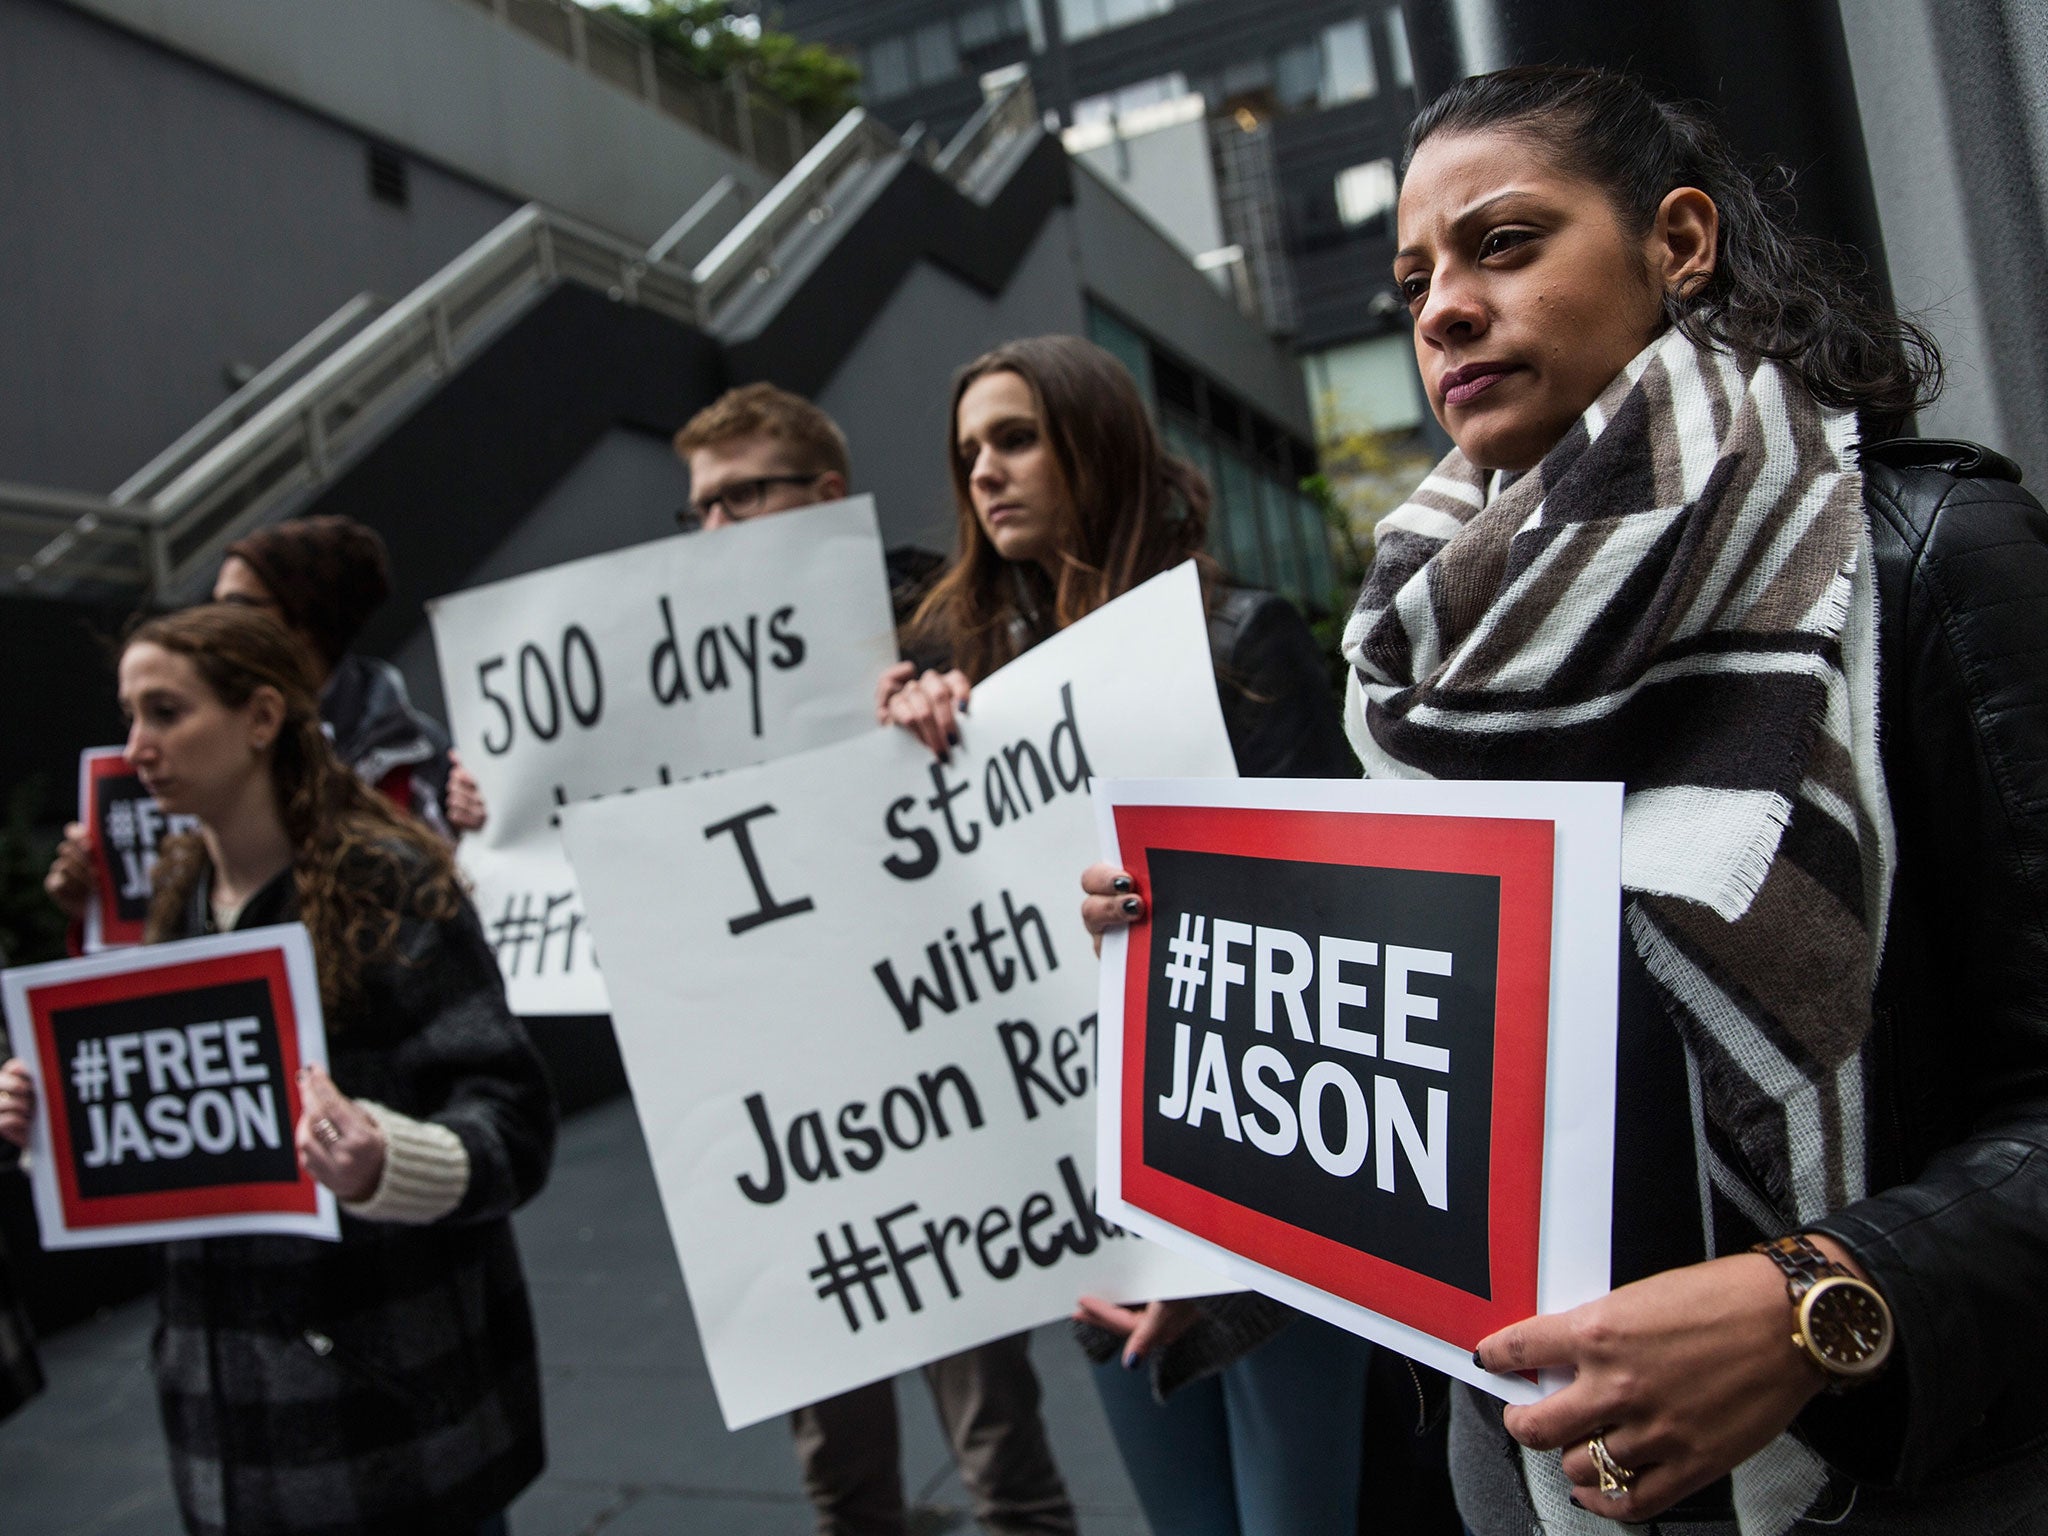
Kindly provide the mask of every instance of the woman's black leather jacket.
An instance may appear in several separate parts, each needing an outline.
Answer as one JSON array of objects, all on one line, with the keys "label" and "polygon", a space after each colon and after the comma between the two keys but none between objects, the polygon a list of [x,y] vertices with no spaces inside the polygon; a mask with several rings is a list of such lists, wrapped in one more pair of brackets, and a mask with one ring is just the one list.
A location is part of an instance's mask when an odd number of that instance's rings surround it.
[{"label": "woman's black leather jacket", "polygon": [[1877,992],[1868,1187],[1878,1192],[1815,1225],[1848,1246],[1885,1294],[1896,1316],[1897,1352],[1885,1375],[1869,1387],[1814,1402],[1798,1428],[1830,1462],[1863,1482],[1931,1487],[2048,1444],[2048,512],[2020,487],[2011,461],[1969,444],[1905,440],[1868,447],[1863,456],[1880,598],[1881,750],[1899,838],[1895,889]]}]

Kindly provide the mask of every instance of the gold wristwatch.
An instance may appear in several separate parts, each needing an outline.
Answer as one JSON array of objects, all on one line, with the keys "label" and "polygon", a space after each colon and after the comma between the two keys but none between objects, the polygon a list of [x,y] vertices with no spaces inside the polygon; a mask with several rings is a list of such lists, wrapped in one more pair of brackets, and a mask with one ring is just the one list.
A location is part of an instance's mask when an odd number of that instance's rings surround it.
[{"label": "gold wristwatch", "polygon": [[1872,1379],[1888,1359],[1894,1340],[1893,1316],[1879,1291],[1831,1260],[1805,1234],[1793,1234],[1755,1245],[1753,1250],[1771,1258],[1786,1274],[1788,1295],[1795,1309],[1797,1326],[1791,1340],[1827,1375],[1829,1391],[1839,1392]]}]

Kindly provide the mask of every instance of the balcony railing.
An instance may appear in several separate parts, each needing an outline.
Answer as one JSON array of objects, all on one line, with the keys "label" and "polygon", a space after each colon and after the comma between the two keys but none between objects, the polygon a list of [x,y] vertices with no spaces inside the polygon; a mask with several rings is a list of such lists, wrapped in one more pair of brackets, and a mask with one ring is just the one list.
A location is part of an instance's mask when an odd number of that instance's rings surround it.
[{"label": "balcony railing", "polygon": [[695,74],[669,50],[658,46],[632,26],[568,0],[466,0],[596,77],[709,136],[779,176],[795,165],[827,129],[788,105],[752,88],[740,73],[716,83]]},{"label": "balcony railing", "polygon": [[[0,574],[0,588],[27,595],[182,601],[201,587],[227,543],[301,505],[424,390],[475,355],[540,292],[566,280],[705,330],[716,330],[817,238],[869,170],[917,149],[857,108],[844,116],[691,270],[667,253],[701,244],[735,206],[716,186],[651,249],[643,250],[537,205],[524,206],[396,305],[359,295],[107,498],[0,483]],[[1020,138],[1038,130],[1027,80],[996,97],[934,162],[965,194],[984,198]]]}]

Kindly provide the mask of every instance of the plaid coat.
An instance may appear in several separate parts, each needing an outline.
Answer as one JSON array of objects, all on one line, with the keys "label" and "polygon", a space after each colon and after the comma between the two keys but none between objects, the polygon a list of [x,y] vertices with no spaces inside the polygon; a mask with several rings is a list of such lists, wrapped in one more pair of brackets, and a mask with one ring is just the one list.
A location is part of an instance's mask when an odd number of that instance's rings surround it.
[{"label": "plaid coat", "polygon": [[[4,1419],[40,1391],[43,1382],[29,1321],[12,1279],[5,1247],[0,1245],[0,1419]],[[0,1172],[11,1166],[13,1158],[0,1159]]]},{"label": "plaid coat", "polygon": [[[469,1186],[458,1208],[436,1223],[415,1227],[343,1217],[339,1244],[292,1237],[239,1237],[168,1244],[153,1361],[181,1511],[193,1536],[398,1536],[465,1531],[504,1508],[544,1464],[535,1335],[508,1214],[542,1186],[552,1154],[557,1114],[541,1062],[505,1003],[498,967],[468,906],[443,925],[408,919],[401,931],[400,960],[371,969],[357,1005],[329,1021],[331,1072],[342,1091],[452,1129],[469,1155]],[[290,921],[295,907],[288,871],[251,901],[238,928]],[[203,880],[188,913],[188,933],[205,931],[208,893]]]}]

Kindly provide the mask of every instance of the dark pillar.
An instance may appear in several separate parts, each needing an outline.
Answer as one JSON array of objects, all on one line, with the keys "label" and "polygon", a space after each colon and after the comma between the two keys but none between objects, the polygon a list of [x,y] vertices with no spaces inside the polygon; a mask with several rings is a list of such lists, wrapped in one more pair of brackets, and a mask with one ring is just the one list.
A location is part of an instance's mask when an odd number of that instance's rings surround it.
[{"label": "dark pillar", "polygon": [[[1799,224],[1805,231],[1849,246],[1864,256],[1880,289],[1887,289],[1880,231],[1838,0],[1669,0],[1652,5],[1639,0],[1462,0],[1461,9],[1491,10],[1504,64],[1563,63],[1630,70],[1665,95],[1704,101],[1716,108],[1732,144],[1754,170],[1781,164],[1794,172]],[[1452,0],[1404,0],[1419,93],[1425,101],[1485,61],[1463,58]]]}]

